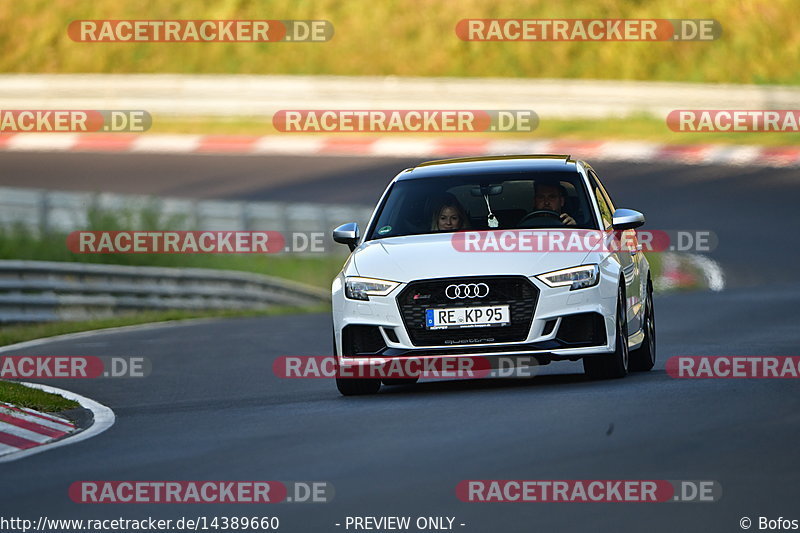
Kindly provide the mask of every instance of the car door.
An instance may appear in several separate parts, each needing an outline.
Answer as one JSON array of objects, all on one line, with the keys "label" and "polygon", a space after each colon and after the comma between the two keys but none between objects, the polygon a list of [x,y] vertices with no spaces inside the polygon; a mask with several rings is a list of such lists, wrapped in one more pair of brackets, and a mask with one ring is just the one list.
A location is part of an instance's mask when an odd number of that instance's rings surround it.
[{"label": "car door", "polygon": [[[642,326],[642,295],[640,289],[641,284],[639,266],[641,248],[636,238],[636,231],[632,229],[623,231],[618,241],[620,245],[619,249],[613,252],[620,264],[625,282],[627,319],[629,333],[639,331]],[[601,215],[602,222],[606,231],[611,231],[611,224],[615,208],[613,202],[594,171],[590,170],[589,175]]]}]

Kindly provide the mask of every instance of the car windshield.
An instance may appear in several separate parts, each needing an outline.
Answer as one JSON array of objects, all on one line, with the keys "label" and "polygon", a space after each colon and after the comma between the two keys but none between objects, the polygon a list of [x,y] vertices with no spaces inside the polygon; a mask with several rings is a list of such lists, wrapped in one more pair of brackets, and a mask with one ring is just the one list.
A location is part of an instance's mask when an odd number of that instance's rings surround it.
[{"label": "car windshield", "polygon": [[562,228],[599,229],[582,177],[578,172],[533,172],[527,173],[459,175],[400,180],[395,183],[381,205],[380,210],[367,236],[367,240],[408,235],[471,230],[531,228]]}]

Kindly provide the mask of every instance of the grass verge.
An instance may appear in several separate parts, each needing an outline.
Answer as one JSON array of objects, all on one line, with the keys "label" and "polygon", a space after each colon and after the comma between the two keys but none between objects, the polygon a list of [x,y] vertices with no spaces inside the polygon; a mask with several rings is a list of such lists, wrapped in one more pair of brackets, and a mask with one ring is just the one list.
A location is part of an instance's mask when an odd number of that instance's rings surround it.
[{"label": "grass verge", "polygon": [[33,409],[44,412],[57,412],[81,407],[78,403],[58,395],[49,393],[13,382],[0,380],[0,401],[12,404],[19,407],[23,407]]},{"label": "grass verge", "polygon": [[655,280],[661,276],[663,269],[662,253],[646,253],[645,256],[647,259],[650,266],[651,279]]},{"label": "grass verge", "polygon": [[[303,74],[618,79],[706,82],[800,84],[800,70],[790,66],[800,64],[800,33],[796,29],[797,0],[746,0],[710,2],[706,0],[613,0],[572,2],[567,5],[545,0],[521,0],[503,3],[474,0],[427,2],[420,0],[384,0],[369,3],[332,0],[197,0],[189,3],[178,0],[120,0],[113,2],[78,2],[67,0],[0,1],[0,17],[12,31],[0,32],[0,72],[76,73],[188,73]],[[336,32],[328,43],[241,43],[231,42],[183,43],[134,42],[99,43],[71,41],[66,30],[70,21],[84,19],[174,20],[179,19],[317,19],[331,20]],[[455,31],[456,24],[464,18],[535,19],[716,19],[722,27],[722,36],[714,41],[628,42],[547,41],[527,42],[469,42],[460,40]]]}]

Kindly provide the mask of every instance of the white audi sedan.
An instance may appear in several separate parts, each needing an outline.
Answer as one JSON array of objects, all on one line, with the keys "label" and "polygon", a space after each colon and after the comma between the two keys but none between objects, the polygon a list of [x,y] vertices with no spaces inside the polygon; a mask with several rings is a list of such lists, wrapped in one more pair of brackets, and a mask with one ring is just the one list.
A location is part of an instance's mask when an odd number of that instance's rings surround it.
[{"label": "white audi sedan", "polygon": [[390,379],[343,371],[410,359],[529,357],[539,365],[561,360],[582,361],[585,373],[591,379],[620,378],[632,370],[651,370],[655,360],[655,326],[650,269],[634,229],[645,223],[641,212],[617,208],[593,169],[584,162],[562,155],[522,155],[457,159],[428,162],[400,172],[387,187],[363,232],[355,223],[344,224],[332,232],[335,241],[349,246],[352,252],[332,286],[333,328],[338,390],[345,395],[376,393],[383,384],[413,383],[416,378]]}]

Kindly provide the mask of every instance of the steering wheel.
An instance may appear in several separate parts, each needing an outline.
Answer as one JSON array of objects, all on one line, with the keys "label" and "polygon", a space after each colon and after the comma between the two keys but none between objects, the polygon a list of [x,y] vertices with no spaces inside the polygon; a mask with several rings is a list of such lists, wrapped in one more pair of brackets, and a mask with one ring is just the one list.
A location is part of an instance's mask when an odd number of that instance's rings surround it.
[{"label": "steering wheel", "polygon": [[[544,218],[548,219],[540,222],[544,222],[543,226],[548,226],[554,221],[548,220],[552,218],[557,219],[558,225],[563,227],[563,223],[561,219],[561,213],[551,210],[537,210],[528,214],[519,221],[518,226],[523,228],[523,224],[530,223],[533,219],[540,218]],[[534,227],[538,227],[540,225],[536,223]]]}]

